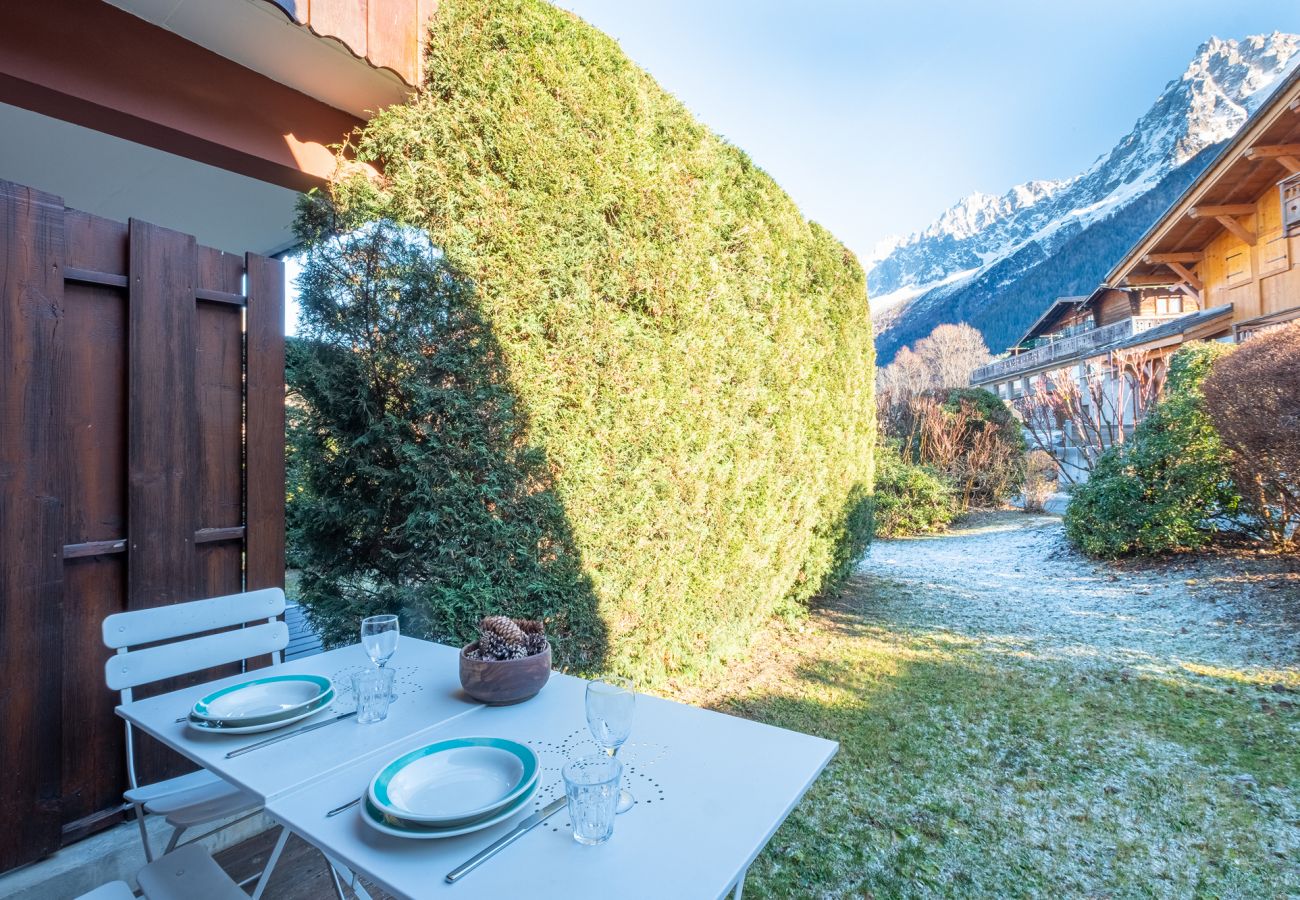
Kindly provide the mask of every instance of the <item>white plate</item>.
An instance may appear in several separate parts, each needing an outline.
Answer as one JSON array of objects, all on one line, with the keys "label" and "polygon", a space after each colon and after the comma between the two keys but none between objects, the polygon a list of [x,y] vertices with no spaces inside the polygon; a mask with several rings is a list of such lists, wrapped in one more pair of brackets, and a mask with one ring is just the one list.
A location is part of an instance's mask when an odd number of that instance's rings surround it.
[{"label": "white plate", "polygon": [[254,679],[213,692],[196,702],[192,711],[194,717],[209,721],[218,721],[227,725],[239,724],[254,725],[280,720],[311,708],[320,708],[319,700],[334,689],[330,679],[320,675],[272,675]]},{"label": "white plate", "polygon": [[385,821],[385,815],[375,808],[368,797],[363,797],[359,809],[361,817],[365,823],[378,832],[395,837],[422,840],[447,838],[467,834],[490,827],[526,810],[537,789],[537,782],[535,782],[518,798],[501,811],[482,820],[458,827],[403,826]]},{"label": "white plate", "polygon": [[371,803],[380,813],[425,826],[456,827],[495,813],[520,796],[535,783],[540,769],[536,754],[526,746],[506,739],[486,737],[469,737],[439,741],[406,753],[384,766],[372,780],[367,793]]},{"label": "white plate", "polygon": [[203,733],[234,735],[251,734],[269,731],[295,724],[329,708],[331,704],[327,703],[317,708],[313,708],[279,720],[251,725],[242,725],[226,726],[222,724],[201,719],[191,713],[187,721],[187,726]]}]

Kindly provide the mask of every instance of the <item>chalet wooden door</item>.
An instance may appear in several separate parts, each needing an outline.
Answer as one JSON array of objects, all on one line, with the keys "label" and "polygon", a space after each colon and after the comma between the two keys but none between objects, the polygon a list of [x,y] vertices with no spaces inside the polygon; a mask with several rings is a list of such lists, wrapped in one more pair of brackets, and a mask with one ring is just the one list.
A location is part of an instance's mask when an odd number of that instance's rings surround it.
[{"label": "chalet wooden door", "polygon": [[[117,697],[104,687],[101,621],[112,613],[284,583],[284,280],[282,263],[255,254],[235,255],[200,246],[191,236],[135,220],[123,224],[65,208],[61,198],[0,180],[0,770],[0,872],[28,862],[119,819],[125,773],[122,725],[112,711]],[[157,747],[145,750],[145,777],[158,777],[180,771],[181,763]]]}]

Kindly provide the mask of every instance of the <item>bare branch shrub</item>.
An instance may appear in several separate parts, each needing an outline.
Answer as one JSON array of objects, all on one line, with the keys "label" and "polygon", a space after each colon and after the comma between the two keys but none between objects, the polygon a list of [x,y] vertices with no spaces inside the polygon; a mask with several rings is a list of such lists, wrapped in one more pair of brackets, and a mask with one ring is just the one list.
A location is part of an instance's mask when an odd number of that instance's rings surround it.
[{"label": "bare branch shrub", "polygon": [[1046,502],[1058,487],[1058,464],[1052,455],[1041,449],[1035,449],[1027,453],[1025,461],[1025,475],[1022,489],[1023,499],[1023,509],[1025,513],[1044,512],[1046,508]]},{"label": "bare branch shrub", "polygon": [[960,509],[1000,504],[1019,486],[1023,471],[1024,440],[1011,410],[995,394],[979,389],[928,392],[913,399],[904,418],[908,426],[904,446],[913,448],[915,461],[938,471],[955,487]]},{"label": "bare branch shrub", "polygon": [[1234,480],[1247,509],[1262,536],[1281,549],[1300,548],[1300,321],[1253,338],[1229,355],[1217,361],[1202,386],[1207,412],[1231,454]]},{"label": "bare branch shrub", "polygon": [[[1063,368],[1044,373],[1033,380],[1027,393],[1013,403],[1021,417],[1031,445],[1060,459],[1066,440],[1079,451],[1078,467],[1090,473],[1103,452],[1110,447],[1121,444],[1158,398],[1163,387],[1165,371],[1163,358],[1156,352],[1138,348],[1112,351],[1103,358],[1088,361],[1076,367]],[[1067,467],[1060,467],[1060,474],[1071,484],[1081,480]]]}]

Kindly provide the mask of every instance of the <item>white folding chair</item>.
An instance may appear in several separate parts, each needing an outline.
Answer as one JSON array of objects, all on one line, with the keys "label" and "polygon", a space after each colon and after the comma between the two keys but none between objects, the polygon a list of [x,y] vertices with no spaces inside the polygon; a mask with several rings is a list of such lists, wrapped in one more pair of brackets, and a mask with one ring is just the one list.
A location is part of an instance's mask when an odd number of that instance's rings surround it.
[{"label": "white folding chair", "polygon": [[[274,665],[280,665],[288,639],[288,626],[277,618],[285,609],[284,592],[276,587],[256,591],[111,615],[104,620],[102,630],[104,643],[118,652],[105,664],[107,687],[120,692],[122,704],[131,702],[134,688],[161,680],[270,654]],[[155,860],[145,823],[146,814],[163,816],[174,830],[165,853],[172,853],[186,830],[226,819],[233,819],[191,840],[199,840],[261,812],[261,801],[251,794],[204,770],[143,786],[137,781],[133,727],[126,723],[126,749],[129,789],[123,796],[134,806],[147,861]],[[242,626],[210,635],[205,633]]]},{"label": "white folding chair", "polygon": [[[144,900],[248,900],[248,896],[239,888],[202,847],[196,844],[188,844],[147,865],[136,875]],[[135,900],[135,896],[125,882],[115,880],[81,896],[76,900]]]}]

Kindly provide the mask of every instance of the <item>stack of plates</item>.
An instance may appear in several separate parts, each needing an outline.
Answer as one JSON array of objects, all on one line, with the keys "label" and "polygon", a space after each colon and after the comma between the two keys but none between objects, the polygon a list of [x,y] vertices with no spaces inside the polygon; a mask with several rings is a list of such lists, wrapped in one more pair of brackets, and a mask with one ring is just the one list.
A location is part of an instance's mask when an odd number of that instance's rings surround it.
[{"label": "stack of plates", "polygon": [[336,696],[330,678],[317,675],[274,675],[251,680],[213,692],[196,702],[188,717],[189,726],[201,731],[234,734],[246,734],[272,730],[300,721],[327,707]]},{"label": "stack of plates", "polygon": [[538,758],[530,748],[513,741],[488,737],[470,737],[440,741],[406,753],[383,767],[371,782],[361,807],[362,819],[375,830],[393,836],[421,839],[452,837],[485,828],[502,821],[525,808],[537,789],[540,770]]}]

